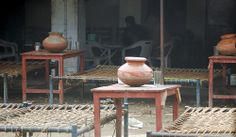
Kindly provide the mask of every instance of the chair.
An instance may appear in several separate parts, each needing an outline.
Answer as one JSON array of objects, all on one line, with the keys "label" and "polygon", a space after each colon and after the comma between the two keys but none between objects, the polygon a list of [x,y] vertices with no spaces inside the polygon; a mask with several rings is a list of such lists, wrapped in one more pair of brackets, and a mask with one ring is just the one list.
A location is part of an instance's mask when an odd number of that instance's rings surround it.
[{"label": "chair", "polygon": [[[179,39],[176,37],[173,38],[165,43],[164,44],[164,66],[167,67],[171,67],[171,62],[170,57],[172,52],[174,48],[174,46]],[[157,60],[161,61],[160,52],[160,48],[158,47],[159,48],[155,51],[154,56],[151,57],[152,60]]]},{"label": "chair", "polygon": [[141,48],[140,52],[138,56],[140,57],[144,57],[147,58],[147,59],[150,64],[151,60],[150,61],[151,57],[150,54],[151,56],[152,46],[152,41],[150,40],[142,40],[140,41],[139,41],[127,47],[122,48],[122,60],[124,63],[124,59],[126,55],[126,52],[131,49],[134,49],[139,47]]},{"label": "chair", "polygon": [[100,44],[96,42],[88,42],[87,47],[88,54],[86,54],[87,56],[86,55],[85,60],[87,65],[92,65],[92,67],[94,67],[101,64],[107,64],[108,62],[108,52],[109,52],[107,48],[102,47],[101,44]]},{"label": "chair", "polygon": [[0,55],[0,59],[11,58],[9,57],[14,57],[17,62],[19,60],[18,51],[18,47],[16,43],[10,42],[0,39],[0,50],[1,54]]}]

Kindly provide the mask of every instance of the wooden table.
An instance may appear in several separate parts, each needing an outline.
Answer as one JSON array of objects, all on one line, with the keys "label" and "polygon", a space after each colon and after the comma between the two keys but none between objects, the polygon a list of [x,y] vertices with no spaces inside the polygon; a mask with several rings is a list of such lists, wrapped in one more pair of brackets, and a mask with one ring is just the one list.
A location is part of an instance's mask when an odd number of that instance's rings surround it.
[{"label": "wooden table", "polygon": [[[58,76],[63,76],[64,74],[64,59],[78,56],[80,59],[80,70],[81,72],[84,71],[84,51],[80,50],[79,51],[71,50],[65,50],[64,52],[60,53],[51,53],[45,50],[41,50],[39,51],[35,51],[25,52],[21,54],[22,58],[22,93],[23,101],[26,101],[27,99],[26,93],[49,93],[49,89],[37,89],[27,88],[27,66],[26,64],[27,60],[32,60],[30,61],[37,60],[45,60],[45,73],[47,81],[48,81],[49,73],[49,61],[52,60],[57,60],[59,65],[58,64],[59,72]],[[58,86],[58,90],[53,91],[54,93],[58,93],[59,95],[59,103],[62,104],[63,102],[64,97],[63,80],[59,80]]]},{"label": "wooden table", "polygon": [[138,87],[131,87],[127,85],[121,84],[112,84],[114,85],[105,86],[92,89],[91,90],[93,93],[94,111],[94,115],[95,131],[94,133],[96,137],[101,137],[100,124],[101,126],[100,119],[100,99],[103,98],[112,98],[115,100],[116,110],[116,137],[121,137],[122,107],[121,99],[126,98],[150,98],[155,99],[156,113],[156,131],[159,131],[162,127],[162,106],[165,101],[166,97],[171,95],[175,95],[173,107],[173,120],[175,120],[178,116],[180,97],[179,88],[182,86],[178,85],[160,85],[156,86],[152,85],[145,85]]},{"label": "wooden table", "polygon": [[227,84],[226,81],[226,74],[227,64],[231,64],[236,63],[236,56],[210,56],[209,59],[209,63],[208,67],[209,71],[209,82],[208,87],[209,85],[208,92],[209,101],[208,99],[208,104],[211,108],[213,105],[213,99],[236,99],[236,95],[221,95],[217,94],[219,95],[214,94],[213,89],[214,83],[213,85],[214,72],[213,74],[214,70],[214,64],[219,63],[217,64],[222,64],[222,69],[223,67],[222,73],[223,79],[225,83],[225,85]]}]

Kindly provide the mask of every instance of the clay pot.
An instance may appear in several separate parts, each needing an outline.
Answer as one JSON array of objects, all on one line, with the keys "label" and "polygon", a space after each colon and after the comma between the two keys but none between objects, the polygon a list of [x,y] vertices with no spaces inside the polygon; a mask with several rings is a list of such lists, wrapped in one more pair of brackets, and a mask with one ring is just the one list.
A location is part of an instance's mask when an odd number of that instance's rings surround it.
[{"label": "clay pot", "polygon": [[152,79],[153,75],[153,71],[150,67],[145,64],[145,62],[147,59],[143,57],[125,57],[126,63],[119,67],[118,70],[117,74],[119,79],[124,83],[131,86],[140,86],[147,83]]},{"label": "clay pot", "polygon": [[67,42],[65,38],[63,37],[62,33],[58,32],[49,32],[49,36],[44,39],[43,42],[43,47],[50,52],[56,53],[61,52],[65,49],[67,48]]},{"label": "clay pot", "polygon": [[216,48],[219,53],[223,55],[229,55],[236,54],[236,44],[235,46],[236,42],[236,34],[226,34],[221,36],[221,40],[218,42]]}]

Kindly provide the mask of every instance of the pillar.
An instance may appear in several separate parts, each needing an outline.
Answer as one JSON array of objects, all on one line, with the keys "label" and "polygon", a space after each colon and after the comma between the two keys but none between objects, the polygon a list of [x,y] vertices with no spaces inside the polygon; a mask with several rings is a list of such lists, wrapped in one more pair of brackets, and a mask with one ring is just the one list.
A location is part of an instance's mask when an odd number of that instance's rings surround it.
[{"label": "pillar", "polygon": [[[51,31],[55,31],[62,32],[64,36],[68,41],[68,49],[80,49],[82,45],[83,47],[86,40],[82,40],[83,39],[85,39],[85,31],[81,31],[85,29],[85,25],[84,23],[82,27],[79,23],[79,19],[78,21],[79,15],[79,2],[83,4],[83,0],[51,0]],[[76,56],[75,58],[66,59],[65,62],[65,74],[70,73],[77,72],[79,68],[79,60]],[[80,39],[78,38],[82,38],[81,39],[81,45],[80,43]],[[81,26],[80,28],[78,27]]]}]

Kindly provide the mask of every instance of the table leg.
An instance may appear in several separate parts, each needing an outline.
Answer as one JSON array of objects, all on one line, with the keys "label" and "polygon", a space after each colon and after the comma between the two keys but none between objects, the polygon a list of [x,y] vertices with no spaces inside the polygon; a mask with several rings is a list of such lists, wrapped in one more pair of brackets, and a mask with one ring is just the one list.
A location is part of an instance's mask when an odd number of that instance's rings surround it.
[{"label": "table leg", "polygon": [[162,126],[162,113],[161,98],[161,94],[157,94],[155,98],[155,102],[156,112],[156,131],[157,131],[161,130]]},{"label": "table leg", "polygon": [[173,104],[173,121],[177,119],[178,118],[179,106],[179,93],[177,92],[179,92],[177,88],[176,92]]},{"label": "table leg", "polygon": [[[64,88],[63,81],[64,80],[60,79],[58,85],[59,83],[58,87],[59,93],[59,104],[63,104],[64,97],[64,93],[62,92],[64,92]],[[63,58],[60,58],[59,63],[59,76],[63,76],[64,74],[64,62]]]},{"label": "table leg", "polygon": [[45,79],[48,84],[49,78],[49,60],[45,60]]},{"label": "table leg", "polygon": [[26,101],[27,97],[26,94],[27,80],[27,75],[26,64],[26,60],[23,55],[22,60],[22,96],[23,102]]},{"label": "table leg", "polygon": [[80,56],[80,67],[79,65],[80,69],[80,72],[83,72],[84,71],[85,63],[84,58],[84,54],[83,54],[81,55]]},{"label": "table leg", "polygon": [[212,60],[209,61],[209,67],[208,65],[209,69],[208,67],[209,71],[209,76],[208,91],[208,103],[209,107],[212,107],[213,103],[213,74],[214,64]]},{"label": "table leg", "polygon": [[224,74],[222,74],[224,83],[222,84],[224,84],[224,88],[228,87],[227,86],[227,79],[226,81],[227,75],[225,74],[227,74],[226,70],[227,72],[227,64],[222,64],[223,69],[222,73]]},{"label": "table leg", "polygon": [[100,99],[96,93],[93,93],[93,97],[94,109],[94,136],[97,137],[101,137],[100,124],[101,126],[100,121]]},{"label": "table leg", "polygon": [[116,137],[121,137],[121,131],[122,117],[122,106],[121,99],[115,99],[116,113]]}]

